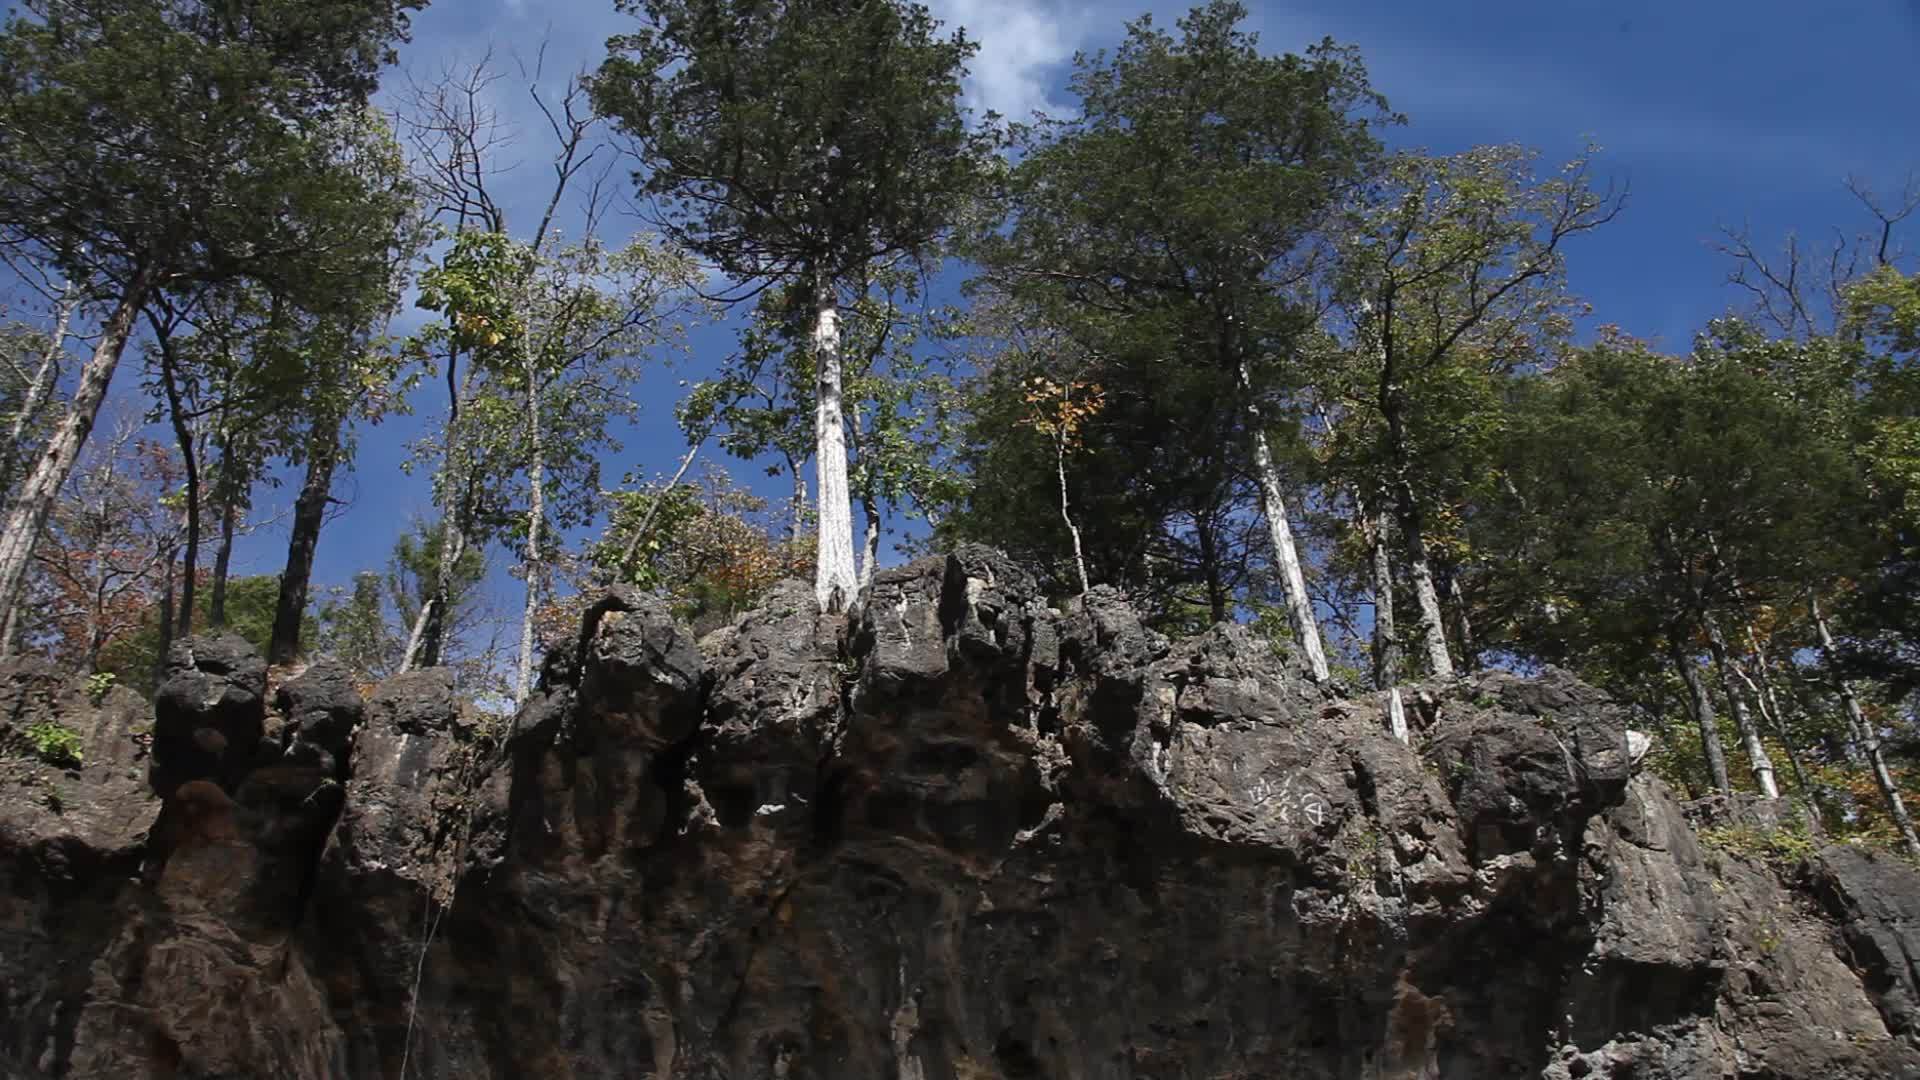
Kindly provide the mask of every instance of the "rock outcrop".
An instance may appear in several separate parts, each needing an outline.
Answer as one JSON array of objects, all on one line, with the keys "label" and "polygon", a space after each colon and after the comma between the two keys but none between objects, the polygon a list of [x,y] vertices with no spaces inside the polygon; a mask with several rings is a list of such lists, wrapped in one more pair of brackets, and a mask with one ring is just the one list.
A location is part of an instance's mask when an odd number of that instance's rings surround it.
[{"label": "rock outcrop", "polygon": [[[1605,697],[1564,676],[1487,675],[1415,688],[1410,745],[1389,736],[1381,702],[1316,687],[1296,662],[1234,626],[1176,644],[1152,632],[1108,589],[1054,610],[1020,568],[980,548],[879,573],[852,616],[823,619],[797,584],[699,642],[654,599],[622,590],[593,605],[579,642],[549,657],[538,694],[512,719],[462,711],[440,670],[390,679],[364,705],[337,667],[318,665],[268,699],[264,666],[228,642],[184,641],[153,716],[124,691],[94,701],[54,671],[26,662],[0,668],[0,1072],[67,1077],[650,1077],[683,1080],[996,1080],[1920,1077],[1920,878],[1904,863],[1850,849],[1744,853],[1707,844],[1669,790],[1632,767],[1639,753]],[[55,719],[83,736],[81,767],[32,762],[21,734],[31,717]],[[1718,836],[1750,819],[1739,805],[1715,808]]]}]

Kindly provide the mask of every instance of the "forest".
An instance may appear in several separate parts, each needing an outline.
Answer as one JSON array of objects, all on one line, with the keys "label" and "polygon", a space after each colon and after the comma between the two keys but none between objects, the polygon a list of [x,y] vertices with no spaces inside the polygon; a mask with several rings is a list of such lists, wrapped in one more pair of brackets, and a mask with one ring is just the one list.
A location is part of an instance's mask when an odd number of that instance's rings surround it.
[{"label": "forest", "polygon": [[[1519,144],[1427,153],[1389,137],[1420,128],[1376,90],[1361,49],[1329,38],[1295,53],[1268,47],[1233,0],[1127,23],[1115,48],[1076,56],[1059,114],[1006,118],[968,105],[963,85],[978,42],[907,0],[613,0],[628,24],[592,66],[556,83],[536,52],[402,77],[394,62],[423,0],[23,0],[0,29],[0,421],[0,655],[43,655],[96,679],[150,691],[174,641],[211,630],[242,634],[282,668],[329,653],[367,683],[418,667],[451,665],[474,708],[511,711],[597,590],[624,584],[664,595],[699,633],[734,619],[778,580],[810,577],[822,615],[846,614],[877,567],[974,542],[1034,567],[1061,608],[1093,588],[1117,589],[1173,637],[1228,621],[1251,625],[1319,682],[1385,698],[1417,724],[1424,686],[1478,669],[1567,669],[1632,706],[1659,774],[1691,795],[1738,791],[1794,801],[1831,833],[1920,856],[1906,798],[1920,794],[1920,281],[1902,238],[1920,210],[1920,181],[1846,180],[1855,216],[1811,240],[1727,230],[1719,244],[1737,302],[1679,349],[1658,346],[1584,303],[1567,276],[1582,241],[1632,209],[1601,148],[1561,161]],[[431,519],[355,515],[351,490],[388,482],[363,459],[405,419],[404,467],[432,481]],[[343,581],[316,581],[316,552],[345,530],[378,532],[392,555]],[[639,413],[639,374],[700,353],[675,402]],[[673,457],[609,469],[633,423],[673,427]],[[276,574],[234,574],[235,546],[255,534],[286,537]],[[541,186],[531,215],[500,192],[508,169]],[[493,566],[511,573],[515,611],[481,600]],[[529,99],[539,124],[510,131],[493,102]]]}]

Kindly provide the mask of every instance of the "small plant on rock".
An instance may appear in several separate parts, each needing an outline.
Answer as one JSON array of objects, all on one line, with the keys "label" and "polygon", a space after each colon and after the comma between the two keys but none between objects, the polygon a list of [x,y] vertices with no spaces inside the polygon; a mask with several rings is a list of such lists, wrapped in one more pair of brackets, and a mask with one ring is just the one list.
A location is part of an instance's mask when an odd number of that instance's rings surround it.
[{"label": "small plant on rock", "polygon": [[111,672],[98,672],[88,677],[85,681],[86,693],[93,704],[100,705],[114,687],[116,680],[115,674]]},{"label": "small plant on rock", "polygon": [[1788,871],[1816,854],[1819,844],[1803,823],[1771,827],[1740,824],[1714,827],[1701,830],[1698,837],[1705,847],[1768,865],[1777,871]]},{"label": "small plant on rock", "polygon": [[82,763],[82,741],[79,734],[54,721],[39,721],[27,727],[25,733],[27,740],[41,759],[52,765],[76,767]]}]

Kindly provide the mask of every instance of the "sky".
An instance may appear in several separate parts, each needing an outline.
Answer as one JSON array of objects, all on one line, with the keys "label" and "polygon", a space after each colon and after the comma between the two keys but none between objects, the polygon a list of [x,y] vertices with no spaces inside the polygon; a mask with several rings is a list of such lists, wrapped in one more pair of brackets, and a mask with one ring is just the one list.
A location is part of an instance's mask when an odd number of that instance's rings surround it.
[{"label": "sky", "polygon": [[[1591,326],[1609,322],[1675,351],[1741,298],[1724,283],[1729,264],[1711,245],[1722,227],[1742,227],[1769,249],[1793,232],[1812,238],[1863,224],[1846,179],[1892,190],[1920,166],[1920,0],[1619,2],[1304,0],[1249,3],[1251,27],[1269,52],[1299,51],[1326,36],[1361,48],[1375,85],[1410,122],[1389,135],[1395,145],[1449,152],[1487,143],[1522,143],[1556,162],[1598,144],[1595,174],[1630,191],[1620,219],[1569,248],[1571,286],[1595,308]],[[1188,5],[932,0],[934,13],[981,44],[966,89],[969,105],[1014,117],[1074,111],[1065,82],[1075,53],[1112,46],[1130,19],[1149,13],[1167,27]],[[507,70],[546,43],[543,66],[550,86],[600,61],[606,37],[632,24],[606,0],[442,0],[417,17],[401,66],[421,81],[491,51]],[[398,472],[404,442],[445,405],[423,391],[415,416],[361,432],[357,469],[335,485],[344,515],[321,539],[316,584],[342,586],[360,569],[381,569],[405,520],[431,513],[426,480]],[[671,415],[682,379],[696,378],[728,351],[731,333],[718,327],[695,336],[693,355],[672,369],[658,368],[639,389],[643,415],[602,469],[609,485],[631,471],[654,477],[671,471],[684,447]],[[523,163],[499,182],[510,216],[531,219],[546,186],[537,115],[521,90],[503,82],[498,103],[503,121],[521,130]],[[235,572],[275,572],[284,560],[284,528],[270,525],[247,538]],[[501,613],[516,611],[519,585],[498,568],[489,585]],[[268,507],[291,502],[298,478],[259,498]]]}]

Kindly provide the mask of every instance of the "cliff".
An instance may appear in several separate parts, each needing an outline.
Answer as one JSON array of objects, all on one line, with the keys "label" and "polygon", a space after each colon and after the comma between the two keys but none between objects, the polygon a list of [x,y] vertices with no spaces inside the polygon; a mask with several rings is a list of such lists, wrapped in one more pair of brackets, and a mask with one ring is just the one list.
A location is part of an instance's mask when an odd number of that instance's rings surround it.
[{"label": "cliff", "polygon": [[[549,657],[539,693],[511,721],[462,712],[441,670],[396,677],[365,700],[325,661],[269,693],[267,668],[236,638],[184,641],[153,708],[123,690],[102,695],[33,661],[0,668],[0,1073],[73,1077],[650,1077],[683,1080],[1222,1080],[1226,1079],[1920,1077],[1920,877],[1899,861],[1800,841],[1746,802],[1682,806],[1656,779],[1634,773],[1621,715],[1602,695],[1569,679],[1487,674],[1420,691],[1411,747],[1391,738],[1377,701],[1318,689],[1286,658],[1237,628],[1174,644],[1145,629],[1116,595],[1097,589],[1068,613],[1048,609],[1025,573],[989,551],[970,549],[881,574],[851,618],[819,619],[801,586],[697,643],[651,599],[616,591],[592,608],[578,645]],[[58,769],[31,756],[26,729],[51,718],[82,734],[82,766]]]}]

